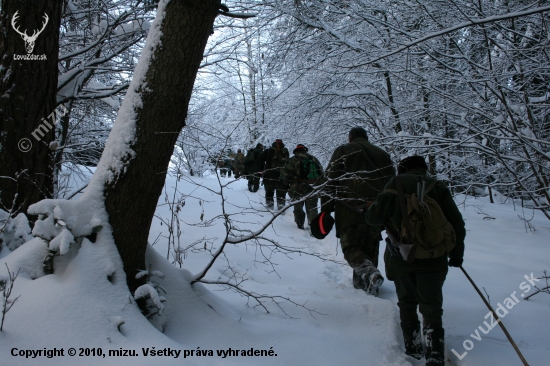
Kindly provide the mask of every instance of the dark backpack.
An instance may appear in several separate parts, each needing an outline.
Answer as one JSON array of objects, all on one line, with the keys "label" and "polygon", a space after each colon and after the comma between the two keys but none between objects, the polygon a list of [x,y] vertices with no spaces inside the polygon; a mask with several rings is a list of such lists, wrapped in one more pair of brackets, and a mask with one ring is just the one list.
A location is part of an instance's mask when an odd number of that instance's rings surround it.
[{"label": "dark backpack", "polygon": [[404,218],[399,229],[402,234],[402,239],[416,247],[413,254],[415,258],[421,259],[436,258],[449,253],[456,243],[456,237],[454,229],[447,219],[438,203],[426,194],[435,187],[437,181],[435,181],[425,188],[425,181],[418,182],[417,193],[407,194],[403,194],[399,177],[396,177],[397,190],[391,189],[383,190],[397,195],[400,202],[401,210]]},{"label": "dark backpack", "polygon": [[284,153],[285,149],[283,148],[279,149],[273,148],[274,152],[274,153],[272,157],[270,166],[265,168],[271,169],[275,169],[280,170],[285,167],[287,160],[287,159]]},{"label": "dark backpack", "polygon": [[254,163],[256,158],[255,156],[254,149],[250,149],[247,154],[245,158],[244,159],[244,165],[249,165]]},{"label": "dark backpack", "polygon": [[302,164],[299,172],[300,178],[305,180],[312,181],[317,180],[321,175],[322,169],[318,163],[310,156],[308,156],[303,159],[297,156],[300,160]]},{"label": "dark backpack", "polygon": [[233,165],[237,166],[241,166],[244,165],[245,155],[241,153],[237,153],[236,157],[235,157]]}]

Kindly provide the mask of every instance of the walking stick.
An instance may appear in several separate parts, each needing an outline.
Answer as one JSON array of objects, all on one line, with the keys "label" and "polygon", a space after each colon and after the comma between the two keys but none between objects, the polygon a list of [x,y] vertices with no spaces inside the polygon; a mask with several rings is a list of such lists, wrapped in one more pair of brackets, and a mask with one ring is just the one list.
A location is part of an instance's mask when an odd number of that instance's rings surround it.
[{"label": "walking stick", "polygon": [[485,304],[489,309],[505,334],[507,338],[512,345],[522,362],[526,366],[530,366],[527,362],[519,349],[509,333],[502,322],[502,320],[498,318],[498,316],[491,306],[472,279],[468,274],[464,268],[461,265],[460,268],[477,292],[482,299]]}]

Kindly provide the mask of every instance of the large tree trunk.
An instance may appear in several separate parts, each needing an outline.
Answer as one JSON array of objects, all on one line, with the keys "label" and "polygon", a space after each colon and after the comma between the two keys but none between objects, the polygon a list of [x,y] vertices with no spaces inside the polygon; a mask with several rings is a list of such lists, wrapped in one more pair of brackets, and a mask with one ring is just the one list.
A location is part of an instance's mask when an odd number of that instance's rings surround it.
[{"label": "large tree trunk", "polygon": [[[13,209],[12,215],[27,211],[28,206],[52,195],[53,190],[52,171],[52,155],[49,145],[55,138],[52,122],[48,117],[56,109],[56,96],[58,77],[59,30],[61,18],[62,1],[2,0],[0,45],[0,208],[7,210]],[[46,19],[45,14],[48,20],[42,32],[36,36],[33,47],[23,39],[23,34],[30,36],[42,29]],[[21,59],[20,55],[26,58],[37,57],[45,54],[46,60]],[[48,118],[49,127],[41,121]],[[12,20],[15,25],[16,31],[12,25]],[[12,204],[17,193],[14,206]]]},{"label": "large tree trunk", "polygon": [[[208,38],[213,30],[213,25],[221,0],[173,0],[167,3],[163,14],[164,2],[161,0],[159,11],[161,34],[152,27],[143,52],[149,52],[148,45],[157,36],[162,44],[154,49],[149,64],[142,55],[131,85],[122,106],[97,169],[109,173],[104,186],[105,204],[116,245],[123,261],[129,289],[133,292],[143,282],[134,278],[138,270],[145,269],[145,253],[151,222],[164,184],[169,162],[179,133],[184,126],[194,82]],[[124,144],[124,126],[128,118],[135,119],[134,137],[127,147],[134,152],[126,155],[117,144]],[[139,70],[144,67],[148,68],[143,77]],[[131,102],[140,99],[140,103]]]}]

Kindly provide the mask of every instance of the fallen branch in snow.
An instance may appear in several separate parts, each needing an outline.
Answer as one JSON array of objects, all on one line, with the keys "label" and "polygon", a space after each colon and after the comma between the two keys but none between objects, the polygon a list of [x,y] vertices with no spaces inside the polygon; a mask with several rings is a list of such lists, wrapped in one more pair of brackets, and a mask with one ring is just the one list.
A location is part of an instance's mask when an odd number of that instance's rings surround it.
[{"label": "fallen branch in snow", "polygon": [[[217,219],[223,219],[226,230],[225,237],[222,243],[215,253],[213,253],[212,258],[204,269],[194,277],[191,283],[201,282],[218,258],[224,251],[227,244],[237,244],[250,241],[254,241],[257,246],[269,248],[273,252],[280,252],[285,254],[294,253],[303,254],[313,256],[323,260],[333,261],[318,253],[306,251],[302,249],[294,247],[281,245],[277,242],[262,235],[266,229],[272,226],[274,220],[295,204],[306,200],[314,196],[318,196],[324,187],[324,184],[319,186],[312,192],[302,197],[298,200],[290,202],[278,211],[272,212],[266,209],[265,213],[269,213],[272,215],[265,223],[260,223],[260,227],[256,230],[241,229],[237,226],[238,222],[231,217],[235,215],[242,215],[246,211],[236,214],[228,214],[225,207],[227,203],[227,199],[224,195],[224,186],[218,178],[220,186],[220,191],[216,193],[222,198],[222,214],[206,221],[205,225]],[[270,256],[266,255],[261,251],[266,263],[271,264]],[[262,211],[254,210],[251,206],[249,209],[257,213]],[[262,244],[262,240],[270,245]]]},{"label": "fallen branch in snow", "polygon": [[218,281],[200,280],[201,283],[206,284],[213,284],[218,285],[225,286],[233,290],[241,295],[254,299],[257,303],[256,307],[257,306],[261,306],[267,313],[270,313],[268,309],[264,304],[262,300],[269,300],[273,303],[282,311],[284,315],[292,319],[296,319],[296,318],[288,314],[281,305],[281,303],[287,302],[304,309],[308,311],[311,316],[315,317],[314,314],[325,315],[319,312],[314,309],[308,308],[305,303],[301,304],[294,301],[287,297],[275,295],[260,294],[243,289],[240,285],[244,280],[236,284],[232,283],[229,281]]},{"label": "fallen branch in snow", "polygon": [[549,277],[546,270],[543,271],[544,275],[538,279],[545,279],[546,285],[546,286],[542,288],[538,288],[537,286],[534,286],[537,291],[525,297],[524,299],[527,300],[531,297],[539,293],[544,292],[548,294],[550,294],[550,283],[549,285],[550,275]]},{"label": "fallen branch in snow", "polygon": [[[181,265],[187,251],[200,252],[208,252],[211,256],[203,269],[194,275],[191,284],[200,283],[218,285],[231,290],[256,302],[255,306],[261,306],[266,312],[270,313],[268,303],[275,304],[287,317],[294,318],[284,308],[283,304],[287,303],[306,310],[312,315],[320,313],[315,310],[284,296],[257,293],[244,288],[243,284],[248,280],[247,273],[234,268],[228,258],[225,250],[228,246],[242,244],[255,246],[255,257],[251,265],[263,265],[268,267],[267,272],[281,277],[277,271],[277,263],[274,263],[274,255],[279,254],[289,257],[293,255],[305,255],[314,257],[323,261],[340,262],[306,247],[287,243],[279,243],[276,239],[268,237],[264,232],[269,228],[273,228],[273,224],[276,219],[295,204],[319,195],[325,185],[318,185],[314,191],[298,200],[287,203],[281,210],[275,211],[268,210],[265,206],[259,208],[251,202],[242,206],[237,205],[228,199],[229,194],[227,188],[236,181],[222,181],[215,170],[219,189],[206,186],[200,182],[195,181],[192,176],[182,175],[178,167],[176,171],[176,178],[183,178],[189,183],[197,187],[192,192],[199,188],[205,189],[211,194],[220,198],[220,212],[210,218],[203,197],[193,197],[189,194],[174,192],[173,196],[165,191],[166,199],[162,206],[168,206],[171,214],[171,218],[164,219],[157,214],[157,218],[161,221],[162,225],[166,224],[169,233],[163,237],[171,239],[169,245],[175,261]],[[179,226],[175,221],[179,220],[176,207],[183,209],[182,203],[191,198],[198,200],[200,205],[200,221],[185,224],[210,230],[216,226],[223,225],[220,233],[213,234],[209,231],[210,238],[192,239],[193,243],[186,245],[181,245],[173,240],[176,230],[172,229]],[[217,279],[206,279],[207,275],[219,260],[223,259],[227,264],[221,269],[217,266],[221,273]],[[177,182],[173,188],[177,190]],[[260,219],[255,221],[254,216]]]},{"label": "fallen branch in snow", "polygon": [[515,342],[498,316],[488,301],[483,295],[475,283],[462,266],[460,268],[472,285],[494,317],[494,318],[501,328],[509,341],[518,355],[524,365],[527,366],[529,365],[522,354]]}]

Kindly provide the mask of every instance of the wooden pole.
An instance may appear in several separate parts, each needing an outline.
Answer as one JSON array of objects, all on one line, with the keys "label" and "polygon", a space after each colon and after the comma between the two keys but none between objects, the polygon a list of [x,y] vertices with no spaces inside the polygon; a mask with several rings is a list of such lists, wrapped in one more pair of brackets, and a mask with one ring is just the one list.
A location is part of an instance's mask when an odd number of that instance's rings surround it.
[{"label": "wooden pole", "polygon": [[477,292],[482,299],[485,304],[489,309],[498,323],[516,352],[524,365],[529,366],[527,362],[519,349],[509,333],[502,322],[502,321],[495,312],[491,306],[472,279],[461,265],[460,268]]}]

